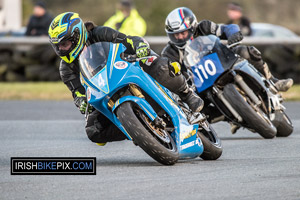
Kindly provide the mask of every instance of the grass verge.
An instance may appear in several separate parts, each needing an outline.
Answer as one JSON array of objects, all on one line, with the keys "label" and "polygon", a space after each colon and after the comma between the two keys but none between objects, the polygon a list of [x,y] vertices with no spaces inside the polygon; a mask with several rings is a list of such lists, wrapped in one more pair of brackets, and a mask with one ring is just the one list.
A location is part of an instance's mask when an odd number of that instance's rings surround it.
[{"label": "grass verge", "polygon": [[[72,100],[71,94],[67,87],[61,82],[29,82],[19,83],[21,82],[14,83],[10,83],[2,82],[0,85],[0,100]],[[284,99],[288,101],[300,101],[300,85],[295,85],[287,92],[283,93]]]},{"label": "grass verge", "polygon": [[66,86],[61,82],[25,82],[9,83],[3,82],[1,83],[0,84],[0,99],[3,100],[71,100],[72,96],[70,92]]},{"label": "grass verge", "polygon": [[295,85],[291,88],[290,88],[288,92],[283,93],[283,96],[285,100],[290,101],[300,101],[300,85]]}]

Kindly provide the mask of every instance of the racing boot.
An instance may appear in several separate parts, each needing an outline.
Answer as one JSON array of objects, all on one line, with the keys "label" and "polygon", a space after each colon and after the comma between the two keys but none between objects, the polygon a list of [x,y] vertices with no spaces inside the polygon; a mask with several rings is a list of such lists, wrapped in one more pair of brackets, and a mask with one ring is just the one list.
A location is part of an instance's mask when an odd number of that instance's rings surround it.
[{"label": "racing boot", "polygon": [[286,79],[280,79],[280,80],[274,77],[271,73],[267,64],[268,63],[264,63],[262,66],[257,68],[267,79],[269,79],[274,82],[275,86],[276,87],[278,91],[282,92],[286,92],[293,84],[293,79],[290,78]]},{"label": "racing boot", "polygon": [[204,101],[190,88],[189,88],[187,84],[183,91],[182,89],[182,91],[179,92],[179,95],[183,102],[186,103],[193,112],[199,112],[203,109],[204,105]]},{"label": "racing boot", "polygon": [[270,79],[275,83],[275,87],[279,90],[277,91],[284,92],[285,92],[289,90],[289,88],[291,88],[293,84],[293,79],[290,78],[286,79],[280,79],[280,80],[273,77]]}]

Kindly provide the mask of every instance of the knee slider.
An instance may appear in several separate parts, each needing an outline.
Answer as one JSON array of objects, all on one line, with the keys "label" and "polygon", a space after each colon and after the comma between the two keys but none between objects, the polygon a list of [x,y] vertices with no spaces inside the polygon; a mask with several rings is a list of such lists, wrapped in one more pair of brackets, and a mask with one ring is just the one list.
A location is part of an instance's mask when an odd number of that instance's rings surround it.
[{"label": "knee slider", "polygon": [[181,71],[181,65],[177,62],[173,62],[171,63],[170,64],[170,73],[175,76],[175,75],[179,75]]}]

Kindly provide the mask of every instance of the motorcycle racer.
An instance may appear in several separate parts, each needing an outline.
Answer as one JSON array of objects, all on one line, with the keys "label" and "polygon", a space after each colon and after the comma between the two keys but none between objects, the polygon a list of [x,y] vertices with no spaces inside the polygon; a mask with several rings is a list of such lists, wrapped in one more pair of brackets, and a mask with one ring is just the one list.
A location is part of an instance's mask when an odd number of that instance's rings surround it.
[{"label": "motorcycle racer", "polygon": [[97,110],[92,109],[91,112],[87,111],[87,103],[85,90],[80,81],[80,72],[78,58],[85,46],[99,42],[104,42],[121,43],[128,49],[124,52],[127,54],[135,54],[139,57],[145,57],[151,54],[151,58],[144,59],[139,63],[147,73],[154,78],[161,84],[180,96],[183,101],[188,104],[192,111],[199,112],[203,107],[203,100],[195,94],[193,90],[189,88],[184,76],[178,72],[177,63],[170,63],[168,59],[160,57],[150,50],[149,44],[143,38],[135,36],[128,36],[108,27],[100,26],[96,26],[90,22],[84,24],[77,13],[67,12],[59,15],[53,20],[49,27],[49,34],[50,42],[57,55],[62,58],[59,69],[62,80],[72,93],[75,104],[83,114],[87,112],[87,121],[85,129],[89,139],[94,142],[103,145],[107,142],[117,141],[126,139],[126,137],[113,123]]},{"label": "motorcycle racer", "polygon": [[[218,25],[213,22],[208,20],[203,20],[198,23],[196,17],[194,14],[189,8],[181,7],[177,8],[170,12],[166,19],[165,24],[165,30],[170,40],[166,47],[163,50],[161,56],[169,58],[173,62],[180,62],[183,73],[187,76],[187,70],[183,62],[183,55],[186,42],[200,36],[208,35],[212,34],[217,36],[221,39],[227,39],[229,45],[240,41],[244,38],[238,26],[234,24],[224,25]],[[268,79],[271,79],[275,84],[278,90],[283,92],[288,90],[293,84],[293,80],[289,78],[290,79],[285,79],[279,80],[272,76],[268,66],[263,60],[260,51],[254,47],[250,46],[241,45],[232,49],[233,51],[242,57],[246,59],[261,73]]]}]

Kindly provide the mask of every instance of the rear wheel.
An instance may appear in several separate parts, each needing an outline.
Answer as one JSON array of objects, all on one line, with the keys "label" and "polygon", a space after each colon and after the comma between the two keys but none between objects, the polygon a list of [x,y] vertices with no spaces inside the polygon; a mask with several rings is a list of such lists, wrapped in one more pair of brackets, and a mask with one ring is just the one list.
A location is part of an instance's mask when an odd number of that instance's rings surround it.
[{"label": "rear wheel", "polygon": [[197,135],[201,140],[203,144],[204,148],[204,152],[199,156],[204,160],[215,160],[219,158],[222,154],[222,146],[221,141],[217,135],[217,134],[215,131],[207,121],[206,120],[203,124],[202,122],[202,126],[200,125]]},{"label": "rear wheel", "polygon": [[239,89],[236,85],[232,84],[229,84],[224,87],[224,95],[225,97],[242,118],[245,123],[249,126],[249,128],[253,129],[257,132],[264,138],[269,139],[275,137],[276,133],[276,128],[270,120],[267,114],[263,112],[261,108],[257,106],[255,106],[249,98],[241,91]]},{"label": "rear wheel", "polygon": [[117,115],[121,123],[125,129],[132,138],[135,144],[139,146],[150,156],[158,162],[165,165],[172,165],[176,163],[179,157],[179,154],[175,143],[173,139],[167,131],[161,129],[154,126],[151,122],[147,115],[135,104],[131,102],[124,102],[117,110]]},{"label": "rear wheel", "polygon": [[275,120],[274,118],[273,122],[277,129],[277,137],[287,137],[292,134],[293,130],[293,127],[292,122],[288,116],[287,116],[285,112],[280,110],[281,111],[276,111],[275,116]]}]

